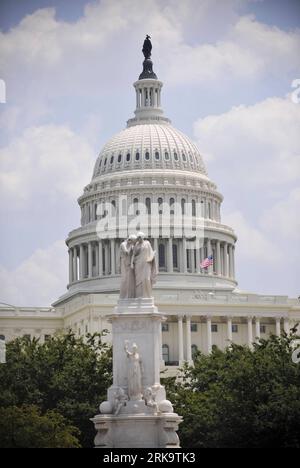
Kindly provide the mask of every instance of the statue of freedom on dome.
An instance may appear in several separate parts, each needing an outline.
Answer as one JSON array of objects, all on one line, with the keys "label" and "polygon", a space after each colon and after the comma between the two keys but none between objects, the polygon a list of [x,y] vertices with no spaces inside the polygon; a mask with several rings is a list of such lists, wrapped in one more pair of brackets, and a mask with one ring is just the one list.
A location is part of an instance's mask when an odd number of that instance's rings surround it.
[{"label": "statue of freedom on dome", "polygon": [[148,35],[146,35],[146,39],[144,41],[142,51],[146,60],[150,58],[151,56],[152,45],[150,39],[152,38]]}]

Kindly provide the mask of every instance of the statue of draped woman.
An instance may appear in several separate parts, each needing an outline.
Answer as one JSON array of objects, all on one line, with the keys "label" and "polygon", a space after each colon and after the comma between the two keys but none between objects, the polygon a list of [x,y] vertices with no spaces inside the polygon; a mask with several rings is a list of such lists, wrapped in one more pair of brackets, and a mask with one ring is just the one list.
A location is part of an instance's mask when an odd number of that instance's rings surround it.
[{"label": "statue of draped woman", "polygon": [[142,400],[142,364],[137,345],[134,342],[132,346],[132,351],[129,351],[128,346],[128,341],[125,341],[125,351],[127,355],[128,360],[127,367],[128,394],[129,400]]},{"label": "statue of draped woman", "polygon": [[128,239],[123,241],[120,246],[120,254],[121,276],[120,295],[120,299],[135,298],[135,273],[131,266],[132,257],[133,253],[133,248],[137,238],[135,235],[130,235]]},{"label": "statue of draped woman", "polygon": [[144,233],[140,232],[137,235],[137,240],[133,248],[133,253],[131,263],[135,273],[135,298],[152,298],[152,287],[156,280],[157,272],[156,257],[156,253],[153,249],[149,241],[145,239]]}]

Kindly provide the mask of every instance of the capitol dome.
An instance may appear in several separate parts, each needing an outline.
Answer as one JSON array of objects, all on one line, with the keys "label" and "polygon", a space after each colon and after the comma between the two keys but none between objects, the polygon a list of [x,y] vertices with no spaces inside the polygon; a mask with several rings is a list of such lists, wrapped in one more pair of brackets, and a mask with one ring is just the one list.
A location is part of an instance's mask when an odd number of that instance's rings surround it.
[{"label": "capitol dome", "polygon": [[[223,198],[216,185],[208,176],[200,153],[196,145],[184,134],[172,126],[170,121],[164,114],[161,103],[162,82],[158,79],[152,68],[152,62],[149,58],[143,61],[143,71],[134,85],[136,101],[135,117],[128,119],[126,128],[115,135],[104,145],[96,161],[91,181],[84,189],[78,200],[81,212],[81,226],[70,232],[66,241],[69,251],[69,277],[68,292],[62,299],[78,294],[101,293],[118,293],[120,284],[120,243],[135,230],[143,230],[156,250],[159,269],[158,280],[153,293],[161,298],[176,292],[225,290],[233,291],[237,284],[235,279],[234,256],[236,237],[232,229],[221,222],[221,205]],[[129,214],[137,219],[135,224],[128,222],[124,229],[119,222],[120,215]],[[179,222],[189,219],[193,233],[178,230]],[[113,232],[104,225],[109,216],[115,220]],[[208,257],[213,257],[213,264],[208,268],[202,268],[202,262]],[[141,225],[140,216],[143,209],[148,226]],[[200,236],[198,226],[201,226],[201,243],[195,243],[195,238]],[[167,234],[163,229],[168,219],[169,229]],[[99,234],[99,225],[103,226],[103,233]]]},{"label": "capitol dome", "polygon": [[161,123],[143,123],[130,126],[112,137],[104,146],[96,162],[93,175],[93,179],[105,174],[122,171],[143,169],[144,170],[162,169],[167,170],[181,170],[195,172],[205,175],[207,175],[202,158],[196,145],[185,135],[180,131],[176,129],[169,123],[165,122]]}]

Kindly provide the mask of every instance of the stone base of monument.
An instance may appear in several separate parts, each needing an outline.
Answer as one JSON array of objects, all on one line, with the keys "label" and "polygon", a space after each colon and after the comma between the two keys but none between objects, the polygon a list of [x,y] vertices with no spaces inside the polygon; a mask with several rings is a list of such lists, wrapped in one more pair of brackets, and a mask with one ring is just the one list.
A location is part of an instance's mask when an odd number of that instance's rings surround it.
[{"label": "stone base of monument", "polygon": [[124,299],[120,300],[113,313],[107,317],[112,325],[113,361],[113,385],[108,389],[107,400],[101,403],[99,408],[101,413],[92,419],[96,429],[95,446],[99,448],[136,447],[179,447],[179,440],[176,432],[182,418],[173,412],[172,403],[166,399],[165,389],[160,383],[161,351],[161,322],[166,319],[157,309],[154,304],[153,298],[145,299]]},{"label": "stone base of monument", "polygon": [[168,414],[152,415],[146,414],[116,415],[96,415],[93,420],[97,434],[94,441],[95,448],[138,448],[142,447],[147,448],[179,448],[179,439],[176,432],[181,419],[177,414],[170,413]]}]

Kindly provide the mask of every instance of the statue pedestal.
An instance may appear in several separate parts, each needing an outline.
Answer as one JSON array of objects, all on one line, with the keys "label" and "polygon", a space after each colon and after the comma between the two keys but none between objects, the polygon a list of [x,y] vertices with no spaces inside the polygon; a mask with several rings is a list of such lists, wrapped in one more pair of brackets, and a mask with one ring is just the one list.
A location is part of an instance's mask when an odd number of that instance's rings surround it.
[{"label": "statue pedestal", "polygon": [[[135,447],[179,447],[179,441],[176,431],[182,418],[174,413],[172,405],[166,398],[165,388],[160,385],[161,349],[160,337],[161,323],[165,318],[154,305],[153,298],[149,299],[127,299],[120,300],[113,313],[107,317],[112,323],[113,359],[113,385],[108,389],[107,400],[100,405],[101,414],[94,417],[93,421],[97,432],[95,439],[95,446],[100,448]],[[128,367],[128,358],[124,348],[126,342],[129,349],[136,343],[141,363],[141,398],[133,399],[129,396]]]}]

